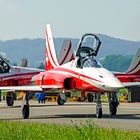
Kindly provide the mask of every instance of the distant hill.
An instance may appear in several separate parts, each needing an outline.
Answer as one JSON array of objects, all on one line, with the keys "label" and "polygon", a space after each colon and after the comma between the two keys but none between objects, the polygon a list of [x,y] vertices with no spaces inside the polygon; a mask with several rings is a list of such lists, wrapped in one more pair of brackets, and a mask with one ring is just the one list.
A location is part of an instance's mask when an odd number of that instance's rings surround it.
[{"label": "distant hill", "polygon": [[134,55],[136,52],[139,47],[140,49],[140,41],[131,41],[119,39],[107,36],[108,35],[99,35],[99,37],[102,42],[102,46],[99,52],[98,56],[101,57],[102,57],[112,54],[118,55],[118,54],[126,56],[124,55]]},{"label": "distant hill", "polygon": [[[4,41],[0,41],[0,52],[4,52],[8,58],[12,63],[19,63],[22,57],[23,58],[27,58],[29,62],[29,66],[32,67],[36,67],[38,64],[39,63],[44,61],[45,59],[45,39],[40,39],[19,39]],[[120,39],[113,38],[106,35],[104,35],[98,34],[99,37],[102,42],[102,45],[98,55],[99,58],[112,54],[131,55],[133,55],[140,46],[140,42],[129,41]],[[54,40],[56,48],[57,53],[59,54],[60,48],[61,50],[62,43],[65,38],[55,38]],[[72,39],[73,50],[75,49],[79,40],[80,39]]]}]

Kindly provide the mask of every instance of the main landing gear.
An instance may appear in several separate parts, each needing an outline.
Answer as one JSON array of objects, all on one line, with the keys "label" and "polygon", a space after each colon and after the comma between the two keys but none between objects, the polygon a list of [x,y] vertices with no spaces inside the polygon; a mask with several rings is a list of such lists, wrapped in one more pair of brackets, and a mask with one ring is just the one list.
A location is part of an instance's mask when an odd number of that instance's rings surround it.
[{"label": "main landing gear", "polygon": [[23,119],[28,119],[29,117],[30,112],[29,107],[29,94],[27,93],[25,93],[22,100],[22,108],[21,106],[22,110],[22,115]]},{"label": "main landing gear", "polygon": [[58,105],[64,105],[64,104],[67,100],[67,98],[65,94],[66,93],[60,93],[58,96],[58,97],[57,101]]},{"label": "main landing gear", "polygon": [[13,92],[8,92],[6,96],[6,100],[7,106],[13,106],[14,104],[14,100],[16,100],[16,94]]},{"label": "main landing gear", "polygon": [[108,97],[109,103],[109,107],[111,117],[112,116],[116,115],[117,111],[117,108],[119,104],[119,102],[115,92],[111,92],[111,94],[110,92]]},{"label": "main landing gear", "polygon": [[[116,93],[117,92],[110,92],[108,97],[109,103],[109,107],[110,115],[112,116],[116,115],[117,111],[117,106],[118,108],[119,103]],[[101,93],[97,93],[96,96],[96,117],[98,118],[102,118],[102,113],[103,115],[102,110],[102,106],[100,98],[101,98]]]},{"label": "main landing gear", "polygon": [[96,96],[96,117],[98,118],[102,118],[102,106],[100,98],[101,98],[101,93],[97,93]]},{"label": "main landing gear", "polygon": [[[119,103],[115,92],[110,92],[108,97],[109,101],[109,106],[110,114],[111,116],[116,115],[117,111],[117,108]],[[28,92],[26,92],[23,97],[22,104],[22,115],[23,119],[28,119],[29,117],[30,112],[29,107],[29,101],[30,97]],[[101,93],[97,93],[96,96],[96,117],[98,118],[102,118],[102,114],[103,114],[102,110],[101,97]],[[64,93],[60,93],[58,97],[58,101],[57,99],[58,105],[64,105],[64,103],[65,103],[67,99],[65,94]]]}]

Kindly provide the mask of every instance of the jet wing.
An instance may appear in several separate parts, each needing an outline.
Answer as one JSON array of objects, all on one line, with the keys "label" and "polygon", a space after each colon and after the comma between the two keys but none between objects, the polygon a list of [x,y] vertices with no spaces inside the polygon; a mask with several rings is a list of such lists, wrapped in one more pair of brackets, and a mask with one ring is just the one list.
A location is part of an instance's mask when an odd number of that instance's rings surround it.
[{"label": "jet wing", "polygon": [[39,91],[49,91],[58,90],[62,88],[61,86],[57,85],[46,85],[40,86],[42,85],[38,86],[10,86],[0,87],[0,90],[17,91],[34,91],[32,92]]},{"label": "jet wing", "polygon": [[122,84],[126,87],[133,87],[140,86],[140,82],[123,82]]}]

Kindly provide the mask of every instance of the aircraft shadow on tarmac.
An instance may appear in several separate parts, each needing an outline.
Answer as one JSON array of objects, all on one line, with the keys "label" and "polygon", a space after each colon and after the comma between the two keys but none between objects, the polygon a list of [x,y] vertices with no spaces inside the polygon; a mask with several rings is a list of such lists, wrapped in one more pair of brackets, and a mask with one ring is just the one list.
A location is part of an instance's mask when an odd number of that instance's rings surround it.
[{"label": "aircraft shadow on tarmac", "polygon": [[[38,116],[34,116],[29,119],[50,119],[53,118],[51,119],[58,118],[76,118],[74,119],[78,118],[76,119],[81,118],[90,118],[97,119],[95,114],[62,114],[58,115],[53,115],[49,116],[49,115]],[[131,119],[140,120],[140,116],[139,117],[135,115],[140,115],[138,114],[119,114],[115,116],[111,116],[108,114],[104,114],[102,119]]]},{"label": "aircraft shadow on tarmac", "polygon": [[[71,118],[73,119],[76,118],[74,119],[78,118],[76,119],[81,118],[91,118],[96,119],[96,115],[94,114],[64,114],[48,115],[42,115],[32,116],[32,113],[29,119],[37,119],[35,120],[42,119],[52,119],[63,118],[61,119],[66,118]],[[132,119],[139,120],[140,120],[140,113],[138,114],[118,114],[115,116],[110,116],[110,114],[103,114],[103,118],[101,119],[127,119],[134,120]],[[56,106],[60,107],[71,106],[88,106],[91,105],[89,106],[93,105],[93,106],[96,104],[92,103],[93,104],[89,103],[83,104],[82,103],[78,104],[77,103],[73,103],[71,104],[66,104],[63,106],[59,106],[56,104],[44,104],[30,105],[30,107],[45,107]],[[21,117],[15,118],[11,117],[13,118],[0,119],[1,120],[20,120],[23,118]],[[0,109],[13,108],[19,108],[22,106],[18,105],[14,105],[16,106],[8,107],[0,107]],[[104,106],[108,106],[108,104],[104,104]]]},{"label": "aircraft shadow on tarmac", "polygon": [[[29,116],[31,117],[27,120],[31,120],[33,119],[37,120],[42,119],[55,119],[60,118],[64,119],[65,118],[74,119],[78,119],[82,118],[89,119],[87,118],[92,119],[97,119],[95,114],[61,114],[57,115],[45,115],[33,116]],[[140,120],[140,116],[136,116],[136,115],[140,115],[140,114],[119,114],[115,116],[111,116],[108,114],[104,114],[102,119],[125,119],[136,120]],[[10,118],[2,119],[4,118],[0,119],[1,120],[22,120],[22,118],[18,117],[16,118]]]},{"label": "aircraft shadow on tarmac", "polygon": [[[80,119],[84,118],[89,119],[87,118],[92,119],[96,119],[96,115],[95,114],[91,115],[93,114],[60,114],[58,115],[44,115],[34,116],[30,116],[29,120],[36,119],[36,120],[41,119],[54,119],[61,118],[65,119],[64,118],[74,119],[78,119],[82,118]],[[101,119],[127,119],[134,120],[132,119],[139,120],[140,120],[140,116],[138,117],[135,115],[140,115],[140,114],[119,114],[115,116],[111,116],[107,114],[104,114],[103,118]],[[22,118],[18,117],[19,118],[14,118],[0,119],[1,120],[22,120]]]}]

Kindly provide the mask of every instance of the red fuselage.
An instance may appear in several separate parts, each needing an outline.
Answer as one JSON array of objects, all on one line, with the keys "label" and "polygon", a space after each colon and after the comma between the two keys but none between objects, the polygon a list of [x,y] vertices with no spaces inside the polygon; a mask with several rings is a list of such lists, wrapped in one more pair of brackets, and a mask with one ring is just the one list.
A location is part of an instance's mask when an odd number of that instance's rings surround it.
[{"label": "red fuselage", "polygon": [[32,77],[40,73],[38,72],[31,72],[29,73],[22,73],[12,74],[4,75],[0,75],[0,86],[17,86],[26,85],[30,85],[31,83],[31,81]]},{"label": "red fuselage", "polygon": [[127,74],[123,73],[125,74],[121,73],[115,73],[115,76],[122,82],[140,82],[140,75],[132,74]]},{"label": "red fuselage", "polygon": [[43,70],[33,68],[29,68],[16,66],[10,66],[9,70],[5,72],[2,73],[1,71],[0,76],[0,86],[18,86],[27,85],[31,85],[31,81],[32,77],[38,74],[42,71],[45,71]]},{"label": "red fuselage", "polygon": [[[91,68],[90,73],[88,71],[90,70],[85,69],[81,69],[70,67],[72,68],[65,66],[67,67],[58,67],[51,70],[45,72],[41,72],[41,73],[33,77],[32,81],[34,84],[35,85],[41,85],[39,86],[46,85],[52,85],[50,86],[56,85],[62,87],[62,89],[72,90],[77,89],[75,90],[90,91],[94,91],[101,92],[110,91],[109,87],[110,88],[113,89],[112,85],[108,85],[108,84],[104,82],[106,81],[103,75],[103,77],[97,76],[101,74],[100,73],[96,74],[94,74],[95,72],[93,69],[93,73]],[[112,80],[111,78],[113,78],[115,83],[116,78],[111,75],[109,77],[111,76],[110,80],[108,81]],[[119,86],[121,86],[119,82],[120,81],[116,81]],[[95,71],[98,72],[99,72],[99,70]],[[103,68],[102,70],[104,70]],[[96,76],[93,76],[94,75]]]},{"label": "red fuselage", "polygon": [[63,87],[64,89],[73,90],[73,89],[85,91],[98,91],[103,92],[103,90],[96,87],[80,79],[80,74],[76,73],[74,73],[78,75],[76,77],[72,77],[69,75],[63,75],[60,73],[55,73],[53,72],[59,70],[56,68],[55,70],[54,68],[52,72],[51,70],[49,71],[43,72],[35,76],[34,83],[36,85],[57,85]]}]

